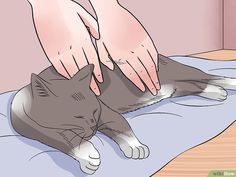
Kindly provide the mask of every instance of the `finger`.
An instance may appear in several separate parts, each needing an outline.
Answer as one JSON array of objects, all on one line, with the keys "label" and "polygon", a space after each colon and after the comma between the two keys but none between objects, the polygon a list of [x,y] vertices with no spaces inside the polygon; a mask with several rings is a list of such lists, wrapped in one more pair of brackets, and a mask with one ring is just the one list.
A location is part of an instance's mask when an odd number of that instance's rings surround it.
[{"label": "finger", "polygon": [[[75,61],[79,67],[80,68],[82,68],[89,64],[87,58],[85,51],[82,48],[80,53],[79,51],[78,54],[75,56],[79,56],[75,58]],[[96,95],[100,95],[100,91],[96,82],[95,81],[94,77],[92,77],[91,81],[90,86],[92,90]]]},{"label": "finger", "polygon": [[74,60],[77,64],[79,68],[80,69],[81,69],[87,65],[88,65],[88,63],[85,55],[84,54],[83,49],[81,49],[81,50],[74,54]]},{"label": "finger", "polygon": [[94,38],[98,40],[100,37],[99,30],[99,26],[97,20],[85,9],[80,5],[76,3],[75,2],[75,7],[78,14],[84,23],[89,29],[89,31]]},{"label": "finger", "polygon": [[71,79],[79,70],[79,69],[76,64],[74,60],[74,57],[73,56],[69,56],[67,57],[63,57],[63,59],[61,61],[62,66],[63,66],[67,73],[70,77]]},{"label": "finger", "polygon": [[92,77],[90,87],[94,93],[98,96],[101,94],[100,91],[100,90],[93,76]]},{"label": "finger", "polygon": [[139,58],[137,59],[139,60],[134,60],[136,61],[132,60],[131,59],[130,64],[137,73],[138,75],[148,88],[151,92],[154,95],[158,94],[157,93],[156,89],[146,69]]},{"label": "finger", "polygon": [[157,89],[158,90],[162,89],[161,88],[160,80],[158,75],[157,73],[157,78],[158,80],[155,85]]},{"label": "finger", "polygon": [[148,48],[147,51],[149,55],[152,59],[155,64],[157,72],[159,69],[159,67],[158,62],[159,64],[158,59],[158,53],[155,47],[155,46]]},{"label": "finger", "polygon": [[100,61],[111,70],[114,70],[114,65],[109,56],[108,50],[107,49],[104,43],[100,40],[99,40],[95,42],[97,43],[96,44],[99,55]]},{"label": "finger", "polygon": [[[160,81],[160,80],[158,76],[159,67],[159,63],[158,59],[159,61],[159,56],[158,52],[155,47],[156,46],[152,47],[149,49],[147,51],[151,59],[152,59],[155,64],[155,67],[157,68],[155,68],[157,72],[157,76],[158,82],[156,85],[156,87],[160,89],[161,88]],[[159,84],[159,88],[158,86]]]},{"label": "finger", "polygon": [[143,55],[139,57],[142,59],[140,61],[144,66],[146,69],[149,75],[157,90],[161,89],[160,88],[160,85],[158,77],[158,73],[156,68],[156,64],[155,64],[153,59],[148,50],[147,49],[147,53],[143,53]]},{"label": "finger", "polygon": [[60,74],[68,79],[72,78],[71,77],[64,64],[59,58],[55,59],[50,61],[55,69],[56,69],[57,72],[60,73]]},{"label": "finger", "polygon": [[121,65],[120,64],[120,68],[124,75],[135,85],[143,92],[145,91],[145,87],[141,80],[135,71],[127,61],[127,64]]},{"label": "finger", "polygon": [[92,43],[93,42],[89,42],[86,46],[85,45],[83,50],[84,54],[87,58],[89,64],[94,64],[94,70],[93,72],[97,80],[101,83],[103,82],[103,78],[102,74],[99,60],[98,55],[94,46]]}]

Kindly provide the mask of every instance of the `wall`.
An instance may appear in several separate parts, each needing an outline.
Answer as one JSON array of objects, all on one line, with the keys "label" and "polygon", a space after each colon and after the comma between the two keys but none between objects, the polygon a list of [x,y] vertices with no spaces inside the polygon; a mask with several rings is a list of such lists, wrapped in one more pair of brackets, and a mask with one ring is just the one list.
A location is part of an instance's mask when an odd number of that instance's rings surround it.
[{"label": "wall", "polygon": [[157,47],[160,53],[168,55],[173,55],[188,54],[220,49],[222,48],[222,16],[223,18],[222,9],[223,0],[137,0],[119,0],[119,2],[129,9],[143,24],[151,35],[154,40]]},{"label": "wall", "polygon": [[[127,8],[127,9],[134,14],[145,27],[150,34],[156,45],[160,53],[167,55],[184,55],[206,51],[221,49],[223,46],[223,28],[222,24],[223,18],[223,0],[138,0],[119,0],[120,4]],[[91,9],[90,5],[86,4],[84,0],[76,0],[81,3],[87,8]]]},{"label": "wall", "polygon": [[227,49],[236,49],[236,1],[234,0],[224,0],[224,48]]},{"label": "wall", "polygon": [[0,30],[0,81],[0,93],[11,90],[18,89],[30,82],[31,73],[38,73],[47,67],[49,64],[41,48],[34,30],[31,11],[30,6],[27,2],[27,0],[2,0],[0,3],[0,23],[1,21]]}]

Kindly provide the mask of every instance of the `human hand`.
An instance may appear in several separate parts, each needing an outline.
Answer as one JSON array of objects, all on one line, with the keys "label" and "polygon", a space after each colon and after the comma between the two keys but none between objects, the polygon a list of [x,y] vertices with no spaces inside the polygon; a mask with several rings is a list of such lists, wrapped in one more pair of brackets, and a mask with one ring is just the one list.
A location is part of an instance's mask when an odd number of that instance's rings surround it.
[{"label": "human hand", "polygon": [[[98,81],[102,82],[103,80],[98,57],[96,50],[92,42],[91,36],[97,39],[99,39],[98,25],[97,22],[85,9],[75,2],[70,0],[41,0],[39,1],[29,0],[32,6],[34,22],[38,37],[40,41],[45,53],[52,64],[59,73],[65,77],[69,79],[73,77],[80,69],[89,64],[94,64],[94,74]],[[96,95],[101,94],[93,76],[90,87]]]},{"label": "human hand", "polygon": [[126,77],[132,81],[137,87],[143,91],[145,91],[144,83],[152,93],[152,94],[156,95],[159,88],[160,90],[160,85],[159,80],[157,75],[158,65],[158,54],[156,49],[150,37],[144,28],[140,23],[129,11],[124,8],[115,0],[90,0],[96,12],[98,18],[100,37],[100,39],[96,41],[97,46],[99,55],[101,62],[109,68],[113,70],[114,68],[113,61],[117,64]]}]

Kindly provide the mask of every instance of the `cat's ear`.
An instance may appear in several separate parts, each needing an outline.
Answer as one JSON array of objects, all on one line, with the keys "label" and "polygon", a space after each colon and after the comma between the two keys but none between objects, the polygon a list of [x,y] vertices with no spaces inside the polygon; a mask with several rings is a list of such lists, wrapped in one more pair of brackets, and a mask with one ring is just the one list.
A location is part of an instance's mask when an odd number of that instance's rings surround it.
[{"label": "cat's ear", "polygon": [[92,64],[90,64],[88,65],[83,68],[77,73],[73,76],[72,80],[75,82],[83,82],[85,84],[90,85],[91,80],[94,68],[94,65]]},{"label": "cat's ear", "polygon": [[32,73],[31,76],[31,83],[32,93],[34,97],[42,97],[40,98],[55,96],[55,95],[48,87],[46,83],[46,81],[45,81],[40,77],[35,74]]}]

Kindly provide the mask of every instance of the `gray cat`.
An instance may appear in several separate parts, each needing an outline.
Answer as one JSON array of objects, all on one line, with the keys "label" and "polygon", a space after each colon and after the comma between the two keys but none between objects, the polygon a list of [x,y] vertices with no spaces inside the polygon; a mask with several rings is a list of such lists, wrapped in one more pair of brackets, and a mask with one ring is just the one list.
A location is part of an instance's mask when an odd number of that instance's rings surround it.
[{"label": "gray cat", "polygon": [[57,149],[69,155],[80,162],[80,166],[83,171],[88,174],[93,174],[98,168],[100,164],[100,154],[89,140],[99,131],[111,138],[117,143],[126,157],[136,159],[143,159],[149,157],[149,150],[147,146],[139,142],[127,121],[122,117],[121,113],[129,112],[160,101],[166,98],[190,95],[195,95],[215,100],[222,101],[227,98],[227,93],[225,89],[236,89],[236,79],[209,75],[198,69],[176,62],[165,56],[159,55],[159,69],[158,74],[160,78],[161,88],[156,96],[152,95],[149,91],[142,92],[125,77],[117,65],[115,71],[111,71],[103,65],[101,65],[104,81],[99,87],[101,90],[101,95],[97,98],[89,87],[94,65],[89,65],[80,70],[73,78],[69,80],[57,73],[55,69],[51,66],[44,70],[38,75],[32,74],[31,83],[18,91],[13,100],[11,112],[12,124],[15,130],[20,134],[26,137],[37,140],[41,142]]}]

